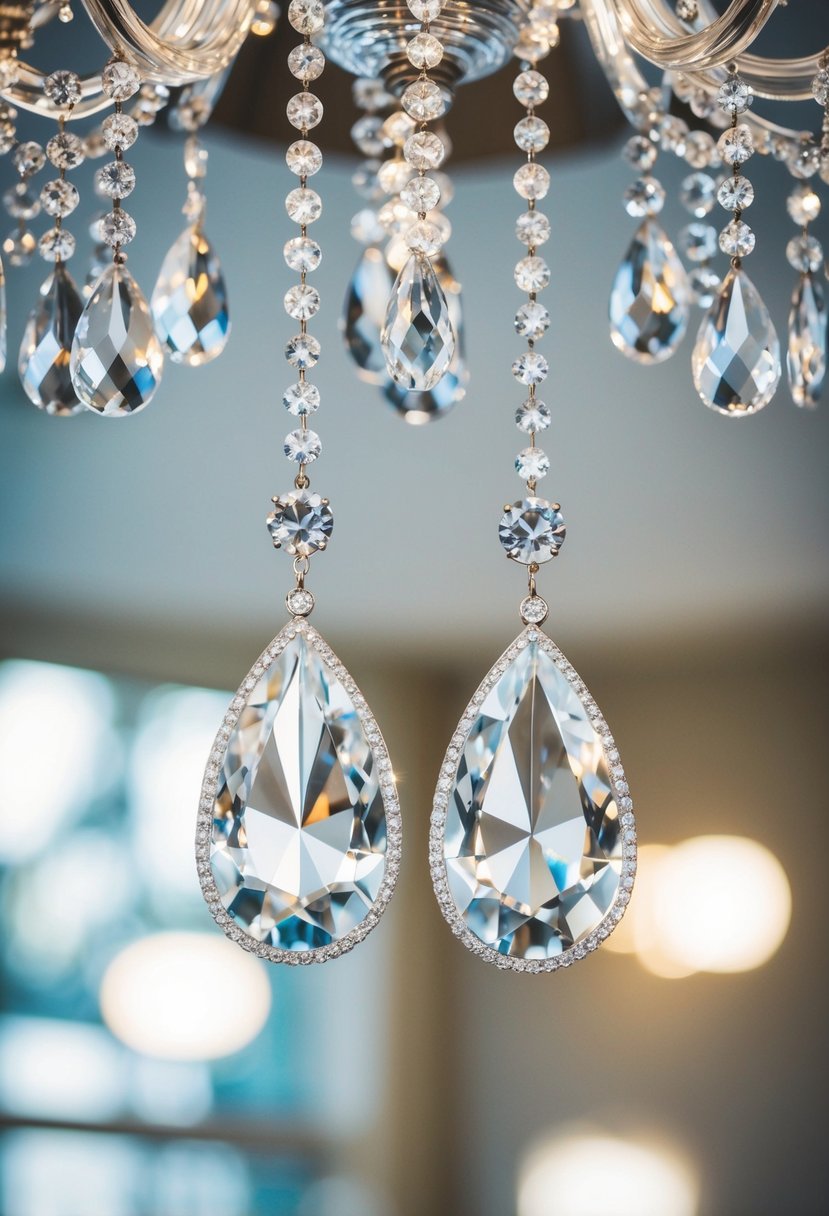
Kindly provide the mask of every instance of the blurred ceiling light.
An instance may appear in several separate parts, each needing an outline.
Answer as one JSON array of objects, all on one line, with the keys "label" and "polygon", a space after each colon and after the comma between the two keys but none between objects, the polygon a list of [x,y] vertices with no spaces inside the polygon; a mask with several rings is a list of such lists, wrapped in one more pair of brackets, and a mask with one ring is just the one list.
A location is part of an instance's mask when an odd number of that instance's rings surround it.
[{"label": "blurred ceiling light", "polygon": [[102,1027],[55,1019],[15,1016],[5,1016],[0,1023],[0,1105],[16,1114],[74,1119],[107,1120],[122,1111],[128,1090],[128,1077],[124,1050],[110,1039]]},{"label": "blurred ceiling light", "polygon": [[776,857],[760,843],[746,838],[727,836],[706,836],[690,839],[668,850],[657,864],[650,911],[660,953],[680,966],[700,971],[733,972],[758,968],[771,958],[786,936],[791,914],[791,892],[786,874]]},{"label": "blurred ceiling light", "polygon": [[118,753],[111,728],[112,696],[106,679],[96,674],[43,663],[16,661],[4,663],[0,669],[0,769],[4,776],[0,793],[0,863],[20,862],[37,855],[79,803],[86,804],[106,792],[114,771],[112,757]]},{"label": "blurred ceiling light", "polygon": [[165,932],[141,939],[124,949],[112,962],[103,976],[100,992],[101,1015],[111,1032],[133,1050],[157,1058],[176,1060],[207,1060],[229,1055],[243,1048],[259,1034],[268,1017],[271,1000],[270,984],[260,963],[222,937],[192,933]]},{"label": "blurred ceiling light", "polygon": [[683,965],[664,952],[659,936],[659,927],[653,912],[656,893],[659,889],[659,864],[671,851],[669,846],[657,844],[640,844],[638,848],[636,886],[628,910],[617,928],[605,942],[605,949],[612,952],[638,955],[640,961],[649,971],[663,978],[683,978],[695,973],[695,968]]},{"label": "blurred ceiling light", "polygon": [[642,1141],[618,1138],[593,1130],[567,1129],[553,1135],[530,1151],[521,1167],[518,1189],[518,1216],[696,1216],[698,1209],[697,1183],[688,1165],[671,1150]]}]

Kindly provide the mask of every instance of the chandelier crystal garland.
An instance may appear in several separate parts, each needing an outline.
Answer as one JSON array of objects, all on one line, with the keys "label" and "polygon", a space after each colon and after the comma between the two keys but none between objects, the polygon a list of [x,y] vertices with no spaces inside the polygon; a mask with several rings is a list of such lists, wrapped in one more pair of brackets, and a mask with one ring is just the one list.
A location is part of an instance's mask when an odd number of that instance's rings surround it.
[{"label": "chandelier crystal garland", "polygon": [[[359,77],[354,96],[366,112],[354,127],[354,140],[367,159],[354,179],[368,203],[351,228],[366,249],[347,293],[346,339],[361,378],[377,383],[386,399],[410,423],[441,418],[466,390],[461,293],[444,253],[451,229],[443,212],[452,187],[441,167],[450,147],[442,124],[458,88],[499,68],[514,54],[523,71],[533,71],[558,41],[560,21],[582,18],[596,56],[635,134],[624,153],[640,175],[625,194],[625,208],[639,223],[611,286],[610,335],[620,352],[642,364],[658,363],[674,354],[689,326],[692,304],[706,308],[692,356],[692,379],[703,401],[722,416],[748,417],[769,403],[780,379],[780,343],[761,295],[742,267],[756,237],[744,217],[754,191],[732,154],[772,155],[797,179],[787,210],[800,229],[785,251],[797,274],[784,346],[791,395],[798,406],[814,408],[825,380],[827,338],[821,246],[809,229],[821,205],[814,178],[829,182],[829,67],[823,53],[778,62],[752,54],[752,44],[781,1],[733,0],[719,16],[708,0],[488,0],[470,8],[449,0],[325,0],[325,26],[312,34],[312,46]],[[0,150],[16,174],[2,198],[16,226],[3,241],[0,269],[0,366],[6,361],[6,305],[15,301],[9,274],[39,251],[55,264],[26,325],[18,361],[21,380],[31,402],[46,414],[126,417],[144,408],[157,392],[166,356],[192,367],[219,356],[230,332],[227,292],[218,256],[204,233],[204,150],[192,141],[185,155],[188,176],[187,227],[165,258],[149,305],[125,263],[136,223],[121,205],[136,181],[123,156],[139,131],[168,106],[171,125],[195,139],[247,34],[272,32],[279,8],[262,0],[226,0],[218,7],[168,0],[152,26],[143,25],[128,6],[82,0],[86,13],[115,54],[107,75],[80,78],[67,69],[47,77],[23,60],[57,7],[38,0],[28,5],[0,4]],[[92,270],[85,303],[66,266],[76,242],[63,223],[79,203],[66,171],[108,152],[116,157],[97,176],[95,186],[112,204],[109,215],[93,221]],[[658,150],[683,158],[691,169],[679,193],[692,218],[673,243],[660,218],[666,192],[652,172]],[[22,129],[26,109],[59,125],[56,141],[69,150],[58,177],[38,192],[32,182],[48,160],[43,148]],[[812,98],[822,107],[819,136],[780,126],[763,115],[765,103]],[[706,218],[719,200],[734,216],[719,236]],[[673,96],[701,122],[696,131],[668,109]],[[116,110],[101,126],[72,133],[112,101]],[[39,238],[30,226],[43,211],[53,223]],[[721,281],[715,260],[718,248],[733,261]],[[119,316],[118,335],[103,317],[111,305]],[[642,66],[662,73],[661,87],[653,88]],[[112,90],[113,75],[130,85],[119,99]],[[378,296],[395,275],[386,304]],[[730,96],[741,111],[721,107]]]}]

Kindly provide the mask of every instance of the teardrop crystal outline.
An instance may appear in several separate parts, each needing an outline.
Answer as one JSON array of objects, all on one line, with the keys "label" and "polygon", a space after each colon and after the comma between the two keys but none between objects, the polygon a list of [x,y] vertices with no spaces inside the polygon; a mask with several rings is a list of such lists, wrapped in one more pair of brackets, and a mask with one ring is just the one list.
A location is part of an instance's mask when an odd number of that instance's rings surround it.
[{"label": "teardrop crystal outline", "polygon": [[[637,841],[632,798],[619,787],[627,788],[627,782],[615,742],[601,711],[581,678],[554,642],[537,625],[529,625],[520,633],[489,670],[468,704],[449,743],[439,774],[430,822],[429,857],[433,887],[440,910],[455,936],[476,956],[500,969],[533,974],[548,973],[571,965],[597,949],[621,921],[631,896],[637,865]],[[483,941],[469,929],[457,908],[448,885],[443,849],[447,810],[458,766],[458,753],[465,744],[479,714],[480,704],[528,642],[537,642],[550,657],[571,685],[599,738],[607,766],[611,790],[620,814],[623,854],[618,888],[612,904],[600,922],[585,939],[549,959],[525,959],[503,954]]]},{"label": "teardrop crystal outline", "polygon": [[[213,743],[202,782],[197,820],[195,849],[199,883],[210,913],[227,937],[251,953],[268,961],[296,965],[324,962],[350,951],[375,928],[394,891],[399,873],[402,842],[402,817],[388,750],[375,718],[353,678],[319,632],[304,617],[294,616],[280,631],[254,663],[231,701]],[[210,862],[211,834],[216,790],[227,746],[255,684],[300,632],[342,683],[352,702],[364,731],[376,733],[376,741],[370,741],[371,752],[377,761],[380,791],[386,821],[387,843],[383,878],[375,900],[364,919],[338,941],[304,951],[283,950],[258,941],[246,932],[225,909],[213,877]]]}]

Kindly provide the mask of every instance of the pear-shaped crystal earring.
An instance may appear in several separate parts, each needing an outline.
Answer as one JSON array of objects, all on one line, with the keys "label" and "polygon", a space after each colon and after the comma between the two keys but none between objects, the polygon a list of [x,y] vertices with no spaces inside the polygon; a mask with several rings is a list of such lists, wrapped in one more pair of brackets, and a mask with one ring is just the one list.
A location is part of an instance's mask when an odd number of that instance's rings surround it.
[{"label": "pear-shaped crystal earring", "polygon": [[629,900],[636,867],[636,835],[629,790],[616,745],[605,720],[582,680],[541,627],[549,608],[535,589],[538,570],[558,554],[566,534],[559,505],[537,496],[537,482],[549,471],[549,459],[536,444],[536,434],[550,426],[550,410],[535,394],[548,372],[547,361],[534,347],[551,323],[548,311],[537,298],[550,279],[549,266],[536,250],[550,235],[550,222],[535,206],[547,192],[550,177],[534,157],[549,141],[549,128],[534,110],[548,95],[547,81],[538,71],[524,68],[516,79],[514,93],[528,112],[516,127],[516,141],[528,160],[515,177],[516,190],[527,202],[527,211],[518,219],[517,234],[528,250],[516,266],[515,282],[528,298],[516,313],[515,328],[528,347],[513,365],[513,376],[528,389],[515,421],[530,443],[516,458],[516,471],[526,483],[526,495],[504,509],[499,536],[508,558],[529,568],[529,593],[519,606],[524,629],[490,669],[470,701],[450,741],[439,776],[431,821],[430,867],[438,903],[453,931],[474,954],[502,968],[537,973],[568,965],[597,947],[621,918]]},{"label": "pear-shaped crystal earring", "polygon": [[297,471],[292,491],[276,496],[267,523],[274,545],[293,557],[297,584],[285,599],[290,618],[245,677],[221,724],[205,770],[196,831],[197,867],[202,890],[214,919],[231,939],[267,960],[292,964],[324,961],[348,951],[374,927],[392,894],[399,867],[401,840],[400,811],[389,756],[375,720],[349,673],[308,619],[316,601],[304,584],[312,556],[326,548],[334,526],[329,500],[311,491],[307,469],[320,455],[321,441],[307,421],[320,405],[319,390],[307,377],[319,359],[321,345],[308,331],[308,321],[319,311],[320,295],[306,279],[320,264],[321,250],[307,229],[321,215],[322,201],[307,179],[320,168],[323,155],[307,134],[322,118],[322,104],[308,87],[321,74],[326,59],[310,38],[323,27],[324,7],[320,0],[291,0],[288,21],[305,39],[289,53],[288,66],[303,88],[288,103],[288,118],[301,137],[287,149],[286,160],[300,182],[285,199],[288,213],[301,232],[285,244],[284,259],[300,279],[284,295],[285,312],[299,324],[299,332],[288,341],[284,354],[299,379],[285,390],[282,403],[298,424],[285,438],[284,453]]}]

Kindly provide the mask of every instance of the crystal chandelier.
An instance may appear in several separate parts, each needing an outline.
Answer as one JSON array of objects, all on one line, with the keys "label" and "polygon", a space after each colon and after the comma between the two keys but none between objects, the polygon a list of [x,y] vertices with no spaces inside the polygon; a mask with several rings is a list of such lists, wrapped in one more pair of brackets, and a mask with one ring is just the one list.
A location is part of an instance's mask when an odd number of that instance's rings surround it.
[{"label": "crystal chandelier", "polygon": [[[728,417],[750,416],[771,401],[782,375],[781,346],[772,317],[743,266],[758,239],[745,217],[755,197],[747,166],[752,155],[771,155],[794,180],[786,208],[795,227],[785,254],[796,274],[784,351],[790,393],[797,406],[815,407],[822,390],[827,352],[827,313],[822,282],[823,250],[808,228],[822,207],[815,182],[829,182],[829,56],[820,48],[805,58],[775,60],[752,53],[753,43],[785,0],[732,0],[722,14],[707,0],[423,0],[420,21],[402,0],[325,0],[325,21],[291,71],[306,83],[317,78],[327,57],[355,77],[353,141],[362,159],[353,180],[361,199],[350,230],[363,249],[347,291],[342,330],[358,376],[377,387],[409,423],[441,418],[466,393],[462,291],[451,267],[451,226],[443,210],[453,197],[447,166],[455,91],[516,59],[529,73],[557,46],[562,21],[583,21],[593,51],[633,132],[623,151],[636,175],[622,202],[637,226],[610,288],[610,339],[625,356],[646,365],[670,358],[692,323],[692,308],[703,309],[691,361],[694,386],[707,406]],[[0,270],[0,369],[6,364],[7,275],[39,255],[50,268],[25,328],[17,362],[21,381],[32,404],[52,415],[128,416],[146,407],[160,385],[165,359],[197,367],[222,353],[231,328],[221,264],[205,232],[207,154],[198,138],[247,35],[272,33],[281,14],[270,0],[168,0],[148,25],[123,0],[81,0],[87,16],[112,53],[101,73],[81,77],[70,65],[48,75],[36,67],[39,34],[48,21],[73,19],[70,2],[0,3],[0,153],[10,173],[2,199],[14,227],[2,243]],[[154,287],[145,293],[127,268],[127,251],[139,227],[124,203],[139,183],[124,154],[161,113],[184,138],[186,228],[165,259]],[[532,314],[545,263],[535,253],[550,233],[534,206],[550,177],[534,158],[550,138],[529,94],[515,140],[528,157],[514,184],[529,206],[517,235],[529,248],[520,271]],[[304,228],[319,215],[319,196],[307,184],[319,168],[318,149],[304,137],[319,121],[323,106],[305,84],[287,117],[303,134],[288,151],[288,165],[300,182],[288,198],[289,215]],[[68,269],[79,243],[69,228],[82,201],[72,173],[86,159],[100,159],[94,185],[98,200],[82,224],[92,235],[91,263],[80,287]],[[660,151],[687,163],[679,195],[690,220],[672,241],[659,220],[666,193],[653,171]],[[814,132],[780,126],[778,102],[816,101]],[[292,251],[307,304],[315,290],[304,283],[312,241]],[[52,126],[30,139],[25,111]],[[712,222],[717,206],[729,213],[722,227]],[[48,221],[39,237],[31,227],[39,216]]]}]

